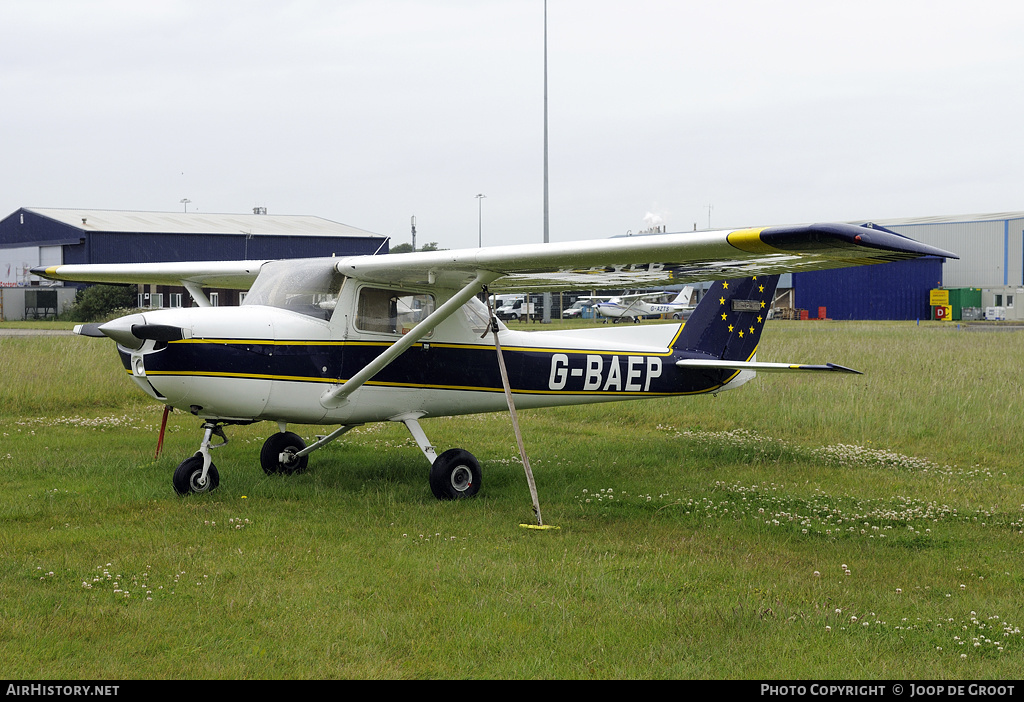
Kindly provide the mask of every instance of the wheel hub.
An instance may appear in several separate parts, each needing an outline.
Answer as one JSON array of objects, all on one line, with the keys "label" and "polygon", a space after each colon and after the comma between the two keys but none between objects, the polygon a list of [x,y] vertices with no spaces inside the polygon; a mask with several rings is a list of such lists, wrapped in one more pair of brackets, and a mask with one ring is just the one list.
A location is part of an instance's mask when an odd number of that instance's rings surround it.
[{"label": "wheel hub", "polygon": [[453,488],[461,493],[465,491],[472,485],[472,473],[466,466],[458,466],[451,472],[451,483]]}]

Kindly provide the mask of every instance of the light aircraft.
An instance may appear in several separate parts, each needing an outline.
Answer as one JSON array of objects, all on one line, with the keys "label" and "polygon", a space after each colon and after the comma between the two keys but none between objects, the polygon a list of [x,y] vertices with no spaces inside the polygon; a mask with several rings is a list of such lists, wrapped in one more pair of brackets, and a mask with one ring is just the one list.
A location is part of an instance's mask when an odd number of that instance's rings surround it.
[{"label": "light aircraft", "polygon": [[[419,424],[422,418],[485,412],[530,408],[717,392],[741,386],[759,371],[850,371],[842,366],[758,362],[754,356],[780,272],[880,263],[929,255],[957,258],[952,254],[871,225],[823,224],[432,252],[297,260],[65,265],[33,269],[33,274],[64,281],[184,285],[199,306],[136,313],[102,324],[77,326],[78,334],[113,338],[127,374],[155,401],[193,414],[204,423],[199,449],[176,468],[171,482],[179,494],[208,492],[220,483],[210,452],[228,442],[223,427],[271,420],[278,428],[261,447],[260,464],[266,473],[297,473],[306,469],[309,454],[361,424],[399,421],[407,427],[430,465],[429,485],[438,499],[469,497],[481,489],[481,466],[472,454],[458,447],[437,453]],[[476,297],[496,293],[607,288],[651,288],[709,280],[715,281],[685,324],[523,333],[505,328]],[[213,307],[202,290],[203,286],[250,290],[240,307]],[[291,423],[338,426],[309,445],[287,427]]]},{"label": "light aircraft", "polygon": [[593,305],[599,315],[611,319],[615,323],[623,319],[630,319],[637,323],[641,317],[669,314],[675,319],[686,319],[694,308],[690,303],[693,291],[693,286],[686,286],[671,302],[665,303],[649,302],[648,300],[665,296],[666,292],[650,292],[627,294],[616,296],[585,296],[579,299],[602,300]]}]

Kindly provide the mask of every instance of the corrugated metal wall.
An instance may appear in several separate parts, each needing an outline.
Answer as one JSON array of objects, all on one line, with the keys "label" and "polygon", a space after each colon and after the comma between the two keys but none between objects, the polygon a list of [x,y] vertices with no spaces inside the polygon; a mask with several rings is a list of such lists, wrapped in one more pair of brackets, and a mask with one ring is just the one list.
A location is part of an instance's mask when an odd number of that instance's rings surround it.
[{"label": "corrugated metal wall", "polygon": [[889,225],[890,229],[925,243],[931,244],[955,253],[959,256],[959,260],[948,259],[944,268],[945,284],[950,287],[982,287],[1024,284],[1024,219],[1006,219],[1001,220]]},{"label": "corrugated metal wall", "polygon": [[51,245],[78,242],[84,235],[81,231],[65,224],[44,218],[24,210],[18,210],[0,221],[0,247],[13,247],[19,244],[32,245]]},{"label": "corrugated metal wall", "polygon": [[[204,235],[144,234],[98,232],[90,235],[91,263],[228,260],[295,258],[372,254],[381,243],[380,238],[293,236],[254,236],[249,240],[245,234],[231,235]],[[65,262],[70,263],[71,250],[80,247],[66,247]]]},{"label": "corrugated metal wall", "polygon": [[[19,210],[0,221],[0,247],[63,245],[63,264],[98,263],[267,259],[374,254],[383,240],[373,236],[290,236],[231,234],[167,234],[108,232],[87,232],[26,210]],[[47,262],[58,262],[51,254]],[[384,245],[381,253],[387,253],[388,246]]]},{"label": "corrugated metal wall", "polygon": [[928,257],[913,260],[850,268],[798,273],[792,274],[796,307],[808,310],[810,318],[818,317],[818,307],[825,307],[828,319],[857,320],[903,320],[928,319],[930,315],[928,290],[942,286],[943,274],[942,259]]}]

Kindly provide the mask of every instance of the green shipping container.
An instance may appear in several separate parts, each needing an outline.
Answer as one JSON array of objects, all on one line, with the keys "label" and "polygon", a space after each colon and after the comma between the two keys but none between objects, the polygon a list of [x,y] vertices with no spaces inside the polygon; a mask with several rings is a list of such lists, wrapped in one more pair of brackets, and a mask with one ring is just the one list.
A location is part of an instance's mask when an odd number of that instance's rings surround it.
[{"label": "green shipping container", "polygon": [[981,288],[949,288],[949,303],[952,309],[952,320],[962,320],[962,308],[969,307],[981,308],[982,294]]}]

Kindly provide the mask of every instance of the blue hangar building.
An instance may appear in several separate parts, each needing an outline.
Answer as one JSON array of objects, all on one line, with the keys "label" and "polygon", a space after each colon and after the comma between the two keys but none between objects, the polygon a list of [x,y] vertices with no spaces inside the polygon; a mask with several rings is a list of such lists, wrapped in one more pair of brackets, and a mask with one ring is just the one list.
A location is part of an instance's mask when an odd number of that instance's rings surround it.
[{"label": "blue hangar building", "polygon": [[1024,306],[1014,303],[1024,299],[1024,211],[1007,211],[994,213],[873,220],[874,225],[957,254],[959,259],[927,258],[851,268],[792,274],[793,308],[806,309],[811,318],[816,318],[821,307],[830,319],[892,320],[930,319],[933,311],[929,301],[929,292],[935,288],[980,290],[983,309],[992,306],[1002,309],[1002,318],[1021,320]]},{"label": "blue hangar building", "polygon": [[[52,208],[21,208],[0,221],[0,286],[46,286],[54,284],[31,275],[31,267],[56,265],[188,261],[255,260],[388,253],[388,237],[315,216],[265,214],[265,208],[256,208],[253,214],[174,213]],[[191,299],[182,287],[147,285],[139,287],[139,307],[168,307],[191,306]],[[239,303],[239,290],[213,290],[208,292],[215,304],[234,305]]]}]

